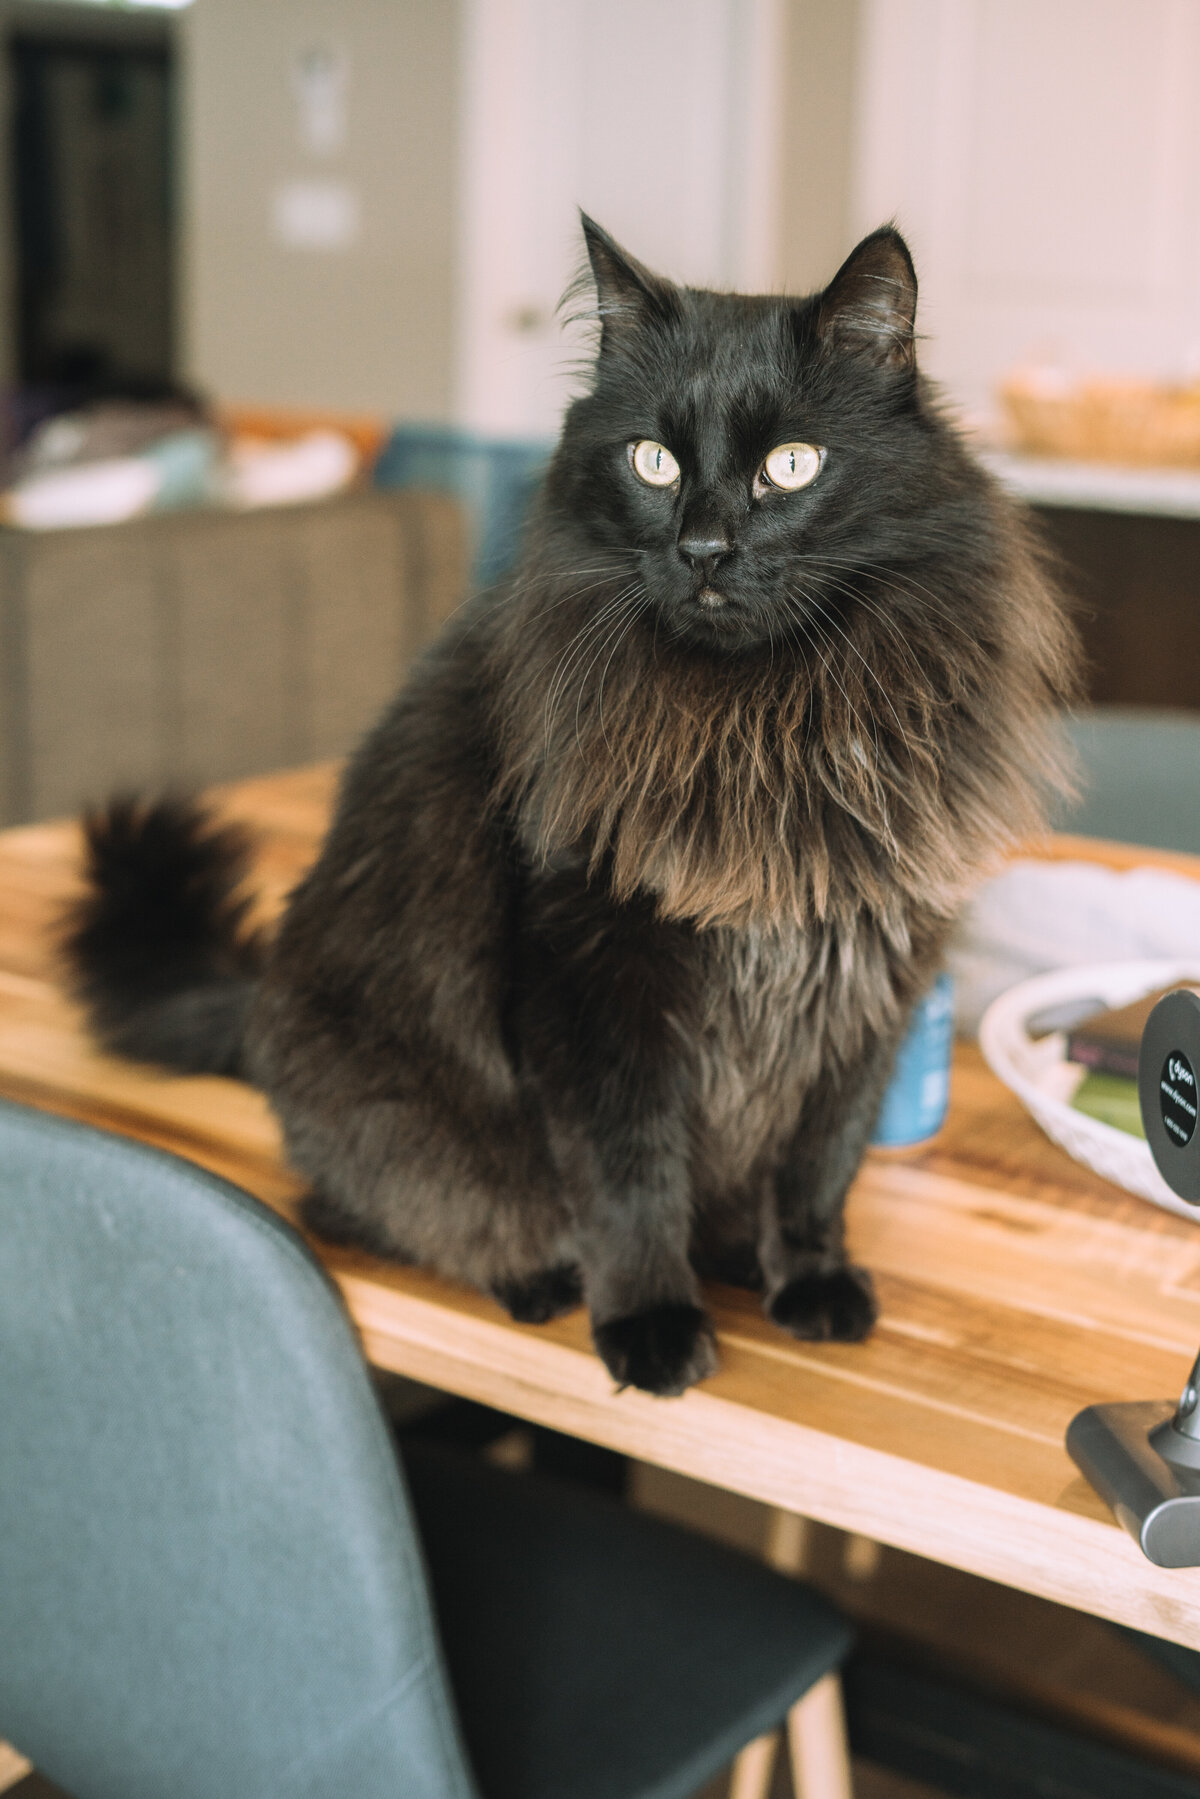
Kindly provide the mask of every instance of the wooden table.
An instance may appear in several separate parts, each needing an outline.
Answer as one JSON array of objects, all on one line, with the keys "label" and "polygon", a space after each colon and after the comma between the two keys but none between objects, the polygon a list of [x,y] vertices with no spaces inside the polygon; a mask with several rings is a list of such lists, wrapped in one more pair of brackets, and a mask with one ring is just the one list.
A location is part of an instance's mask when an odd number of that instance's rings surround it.
[{"label": "wooden table", "polygon": [[[368,1355],[377,1364],[754,1498],[1058,1601],[1200,1648],[1200,1570],[1162,1571],[1147,1562],[1074,1469],[1062,1445],[1068,1419],[1087,1402],[1175,1394],[1200,1341],[1200,1229],[1101,1182],[1050,1144],[969,1047],[958,1050],[950,1119],[935,1143],[905,1157],[872,1155],[855,1185],[848,1212],[853,1253],[875,1271],[883,1311],[867,1345],[799,1345],[765,1322],[753,1295],[715,1288],[721,1371],[679,1400],[616,1391],[591,1348],[583,1311],[544,1327],[517,1326],[486,1298],[418,1272],[332,1249],[320,1251],[347,1298]],[[55,978],[52,921],[77,880],[78,837],[74,826],[53,824],[0,833],[0,1093],[165,1146],[229,1177],[288,1214],[299,1186],[281,1160],[278,1133],[262,1097],[242,1085],[214,1078],[168,1078],[91,1051]],[[313,853],[329,803],[333,774],[318,768],[243,783],[223,791],[221,804],[261,833],[263,906],[269,914]],[[1043,846],[1045,855],[1087,853],[1121,867],[1148,859],[1200,877],[1200,861],[1057,840]]]}]

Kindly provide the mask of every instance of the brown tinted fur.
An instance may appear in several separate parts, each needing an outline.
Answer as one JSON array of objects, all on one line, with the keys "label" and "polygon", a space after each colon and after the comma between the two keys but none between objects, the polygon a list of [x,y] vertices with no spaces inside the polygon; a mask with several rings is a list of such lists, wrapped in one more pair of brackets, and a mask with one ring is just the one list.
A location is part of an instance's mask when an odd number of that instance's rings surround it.
[{"label": "brown tinted fur", "polygon": [[[579,623],[536,587],[509,608],[495,659],[495,726],[504,759],[495,793],[515,808],[528,852],[543,859],[586,840],[593,873],[606,864],[618,899],[643,889],[656,893],[661,914],[710,926],[845,927],[864,909],[900,924],[912,904],[950,918],[984,865],[1042,822],[1042,796],[1066,777],[1053,703],[1070,687],[1073,640],[1015,517],[1005,520],[1006,559],[994,572],[1006,606],[1005,642],[981,645],[939,619],[924,643],[882,634],[867,611],[852,616],[830,655],[811,652],[768,662],[673,661],[631,633],[574,679],[561,677]],[[887,608],[887,577],[875,584],[875,606]],[[531,671],[528,645],[536,634],[539,654]]]}]

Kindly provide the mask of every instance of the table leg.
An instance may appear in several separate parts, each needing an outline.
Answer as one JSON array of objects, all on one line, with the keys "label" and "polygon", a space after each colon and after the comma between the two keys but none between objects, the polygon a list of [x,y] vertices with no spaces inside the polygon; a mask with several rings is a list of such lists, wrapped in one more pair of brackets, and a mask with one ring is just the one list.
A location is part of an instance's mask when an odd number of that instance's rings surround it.
[{"label": "table leg", "polygon": [[765,1550],[765,1558],[768,1563],[782,1572],[795,1575],[802,1573],[807,1561],[811,1532],[809,1519],[777,1508],[772,1508],[768,1520]]},{"label": "table leg", "polygon": [[848,1578],[858,1583],[865,1583],[875,1578],[879,1570],[882,1554],[881,1547],[875,1540],[850,1531],[845,1537],[843,1548],[843,1569]]}]

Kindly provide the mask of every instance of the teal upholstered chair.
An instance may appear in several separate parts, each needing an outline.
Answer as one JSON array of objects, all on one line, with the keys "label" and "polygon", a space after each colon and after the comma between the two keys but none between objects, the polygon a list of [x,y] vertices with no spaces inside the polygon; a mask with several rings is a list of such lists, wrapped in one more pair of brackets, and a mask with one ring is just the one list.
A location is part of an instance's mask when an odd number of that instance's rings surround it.
[{"label": "teal upholstered chair", "polygon": [[425,489],[452,495],[464,507],[474,542],[472,581],[476,587],[486,587],[503,577],[515,560],[524,523],[553,450],[553,441],[498,438],[452,426],[401,424],[395,429],[376,461],[372,478],[376,487]]},{"label": "teal upholstered chair", "polygon": [[1055,821],[1058,828],[1078,834],[1200,854],[1200,715],[1164,709],[1103,706],[1079,712],[1068,723],[1079,761],[1081,790],[1078,800],[1062,807]]},{"label": "teal upholstered chair", "polygon": [[0,1103],[0,1734],[78,1799],[685,1799],[841,1664],[850,1635],[822,1599],[751,1560],[595,1497],[435,1450],[407,1453],[406,1479],[338,1295],[298,1235],[248,1195],[176,1158],[61,1120]]}]

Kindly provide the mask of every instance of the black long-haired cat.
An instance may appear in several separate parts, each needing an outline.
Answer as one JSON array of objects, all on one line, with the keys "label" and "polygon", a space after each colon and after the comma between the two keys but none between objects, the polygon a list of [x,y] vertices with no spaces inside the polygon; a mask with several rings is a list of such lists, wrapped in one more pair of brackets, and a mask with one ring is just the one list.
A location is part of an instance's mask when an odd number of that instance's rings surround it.
[{"label": "black long-haired cat", "polygon": [[244,1073],[265,1088],[282,1121],[290,1158],[313,1183],[306,1216],[317,1233],[478,1283],[523,1320],[543,1320],[587,1298],[598,1350],[617,1381],[672,1395],[713,1370],[716,1355],[698,1276],[763,1285],[768,1315],[801,1338],[862,1338],[875,1316],[869,1276],[845,1261],[842,1213],[911,1003],[930,979],[964,889],[1001,844],[1038,823],[1038,790],[1055,773],[1054,710],[1068,683],[1072,638],[1007,503],[943,419],[914,365],[915,276],[903,239],[890,227],[865,239],[823,293],[801,300],[685,290],[650,272],[584,220],[602,327],[592,391],[572,405],[513,579],[472,604],[442,636],[349,765],[329,838],[268,947],[245,934],[240,845],[188,806],[118,804],[90,822],[92,891],[75,916],[69,947],[78,987],[106,1046],[180,1068]]}]

